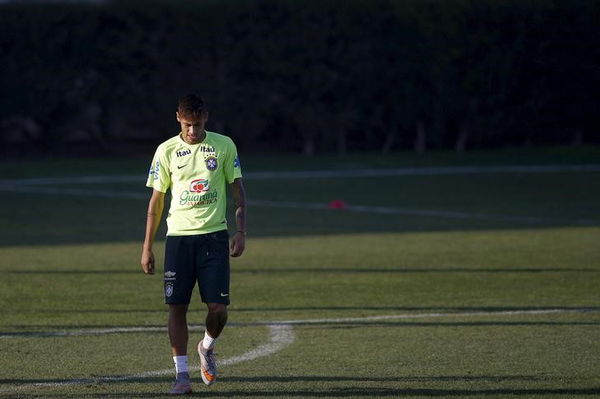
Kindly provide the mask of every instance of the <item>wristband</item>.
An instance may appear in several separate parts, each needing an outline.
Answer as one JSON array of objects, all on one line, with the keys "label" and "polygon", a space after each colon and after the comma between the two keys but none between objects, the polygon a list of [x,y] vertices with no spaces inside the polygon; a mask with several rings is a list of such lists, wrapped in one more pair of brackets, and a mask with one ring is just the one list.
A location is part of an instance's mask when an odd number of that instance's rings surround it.
[{"label": "wristband", "polygon": [[236,234],[237,232],[242,233],[243,236],[245,237],[247,234],[247,232],[242,230],[238,230],[237,229]]}]

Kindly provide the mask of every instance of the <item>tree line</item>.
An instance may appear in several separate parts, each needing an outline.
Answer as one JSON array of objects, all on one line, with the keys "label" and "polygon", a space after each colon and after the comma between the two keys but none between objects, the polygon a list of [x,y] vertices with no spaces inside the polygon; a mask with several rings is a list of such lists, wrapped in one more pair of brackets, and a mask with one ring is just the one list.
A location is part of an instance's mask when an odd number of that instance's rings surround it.
[{"label": "tree line", "polygon": [[388,152],[406,148],[421,152],[431,148],[451,148],[457,151],[503,146],[599,143],[600,43],[600,1],[592,0],[262,0],[149,1],[131,0],[85,3],[10,3],[0,5],[0,139],[4,146],[23,142],[52,154],[72,142],[86,143],[106,153],[117,144],[142,141],[156,142],[177,133],[174,115],[178,96],[190,91],[200,92],[210,108],[209,129],[229,134],[244,150],[301,152],[307,154],[358,151]]}]

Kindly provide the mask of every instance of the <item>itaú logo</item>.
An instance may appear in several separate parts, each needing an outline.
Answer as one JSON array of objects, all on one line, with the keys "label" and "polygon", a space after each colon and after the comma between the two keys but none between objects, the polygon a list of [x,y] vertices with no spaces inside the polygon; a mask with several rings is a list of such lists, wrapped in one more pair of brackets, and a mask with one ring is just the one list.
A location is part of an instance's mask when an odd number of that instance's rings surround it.
[{"label": "ita\u00fa logo", "polygon": [[189,188],[189,192],[200,193],[207,192],[209,189],[209,183],[208,179],[196,179],[192,181],[191,182]]}]

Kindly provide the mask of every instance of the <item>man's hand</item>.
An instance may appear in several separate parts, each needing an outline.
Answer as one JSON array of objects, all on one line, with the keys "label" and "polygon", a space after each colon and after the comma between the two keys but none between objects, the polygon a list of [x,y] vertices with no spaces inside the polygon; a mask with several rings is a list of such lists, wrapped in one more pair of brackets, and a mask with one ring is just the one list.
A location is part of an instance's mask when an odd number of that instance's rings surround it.
[{"label": "man's hand", "polygon": [[141,266],[145,274],[150,274],[150,275],[154,274],[155,270],[155,261],[153,252],[149,249],[143,249],[142,253],[141,262]]},{"label": "man's hand", "polygon": [[230,255],[233,257],[237,257],[241,256],[245,248],[245,237],[243,232],[237,231],[233,236],[231,241],[230,250]]}]

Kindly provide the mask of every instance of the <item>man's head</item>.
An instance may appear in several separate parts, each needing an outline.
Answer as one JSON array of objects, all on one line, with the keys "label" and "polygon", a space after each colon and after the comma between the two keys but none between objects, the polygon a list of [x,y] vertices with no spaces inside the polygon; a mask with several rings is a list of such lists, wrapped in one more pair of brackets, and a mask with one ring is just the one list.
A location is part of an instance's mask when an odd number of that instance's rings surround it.
[{"label": "man's head", "polygon": [[201,97],[195,94],[189,94],[180,98],[177,112],[176,113],[177,120],[181,126],[182,137],[185,142],[189,144],[197,144],[204,140],[205,136],[204,126],[208,118],[208,114],[204,102]]}]

